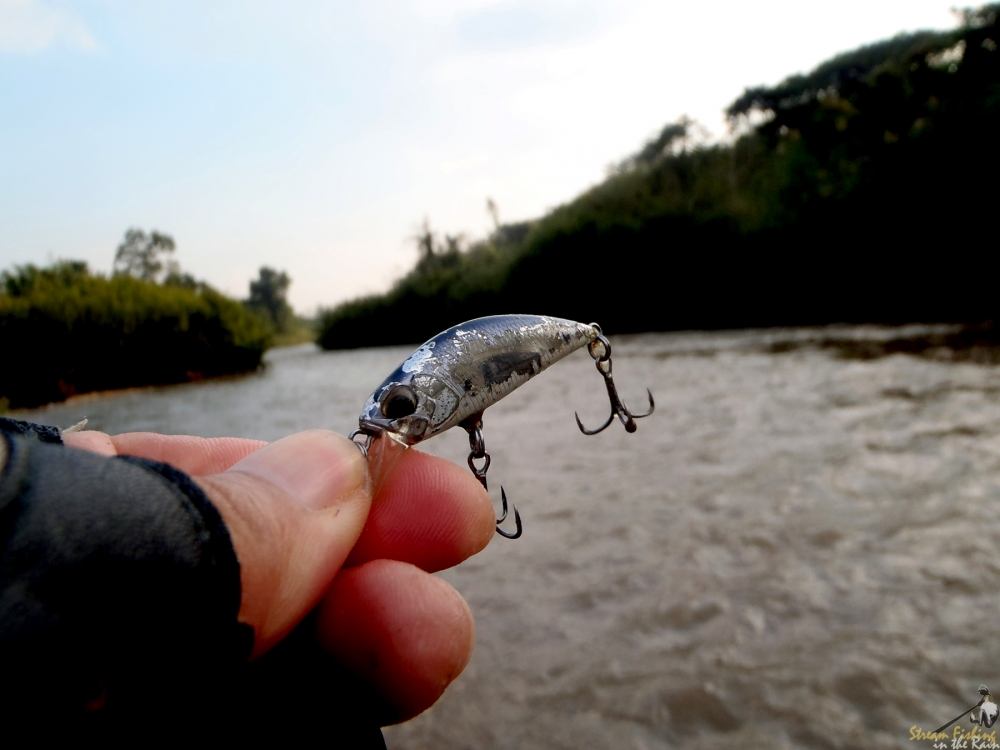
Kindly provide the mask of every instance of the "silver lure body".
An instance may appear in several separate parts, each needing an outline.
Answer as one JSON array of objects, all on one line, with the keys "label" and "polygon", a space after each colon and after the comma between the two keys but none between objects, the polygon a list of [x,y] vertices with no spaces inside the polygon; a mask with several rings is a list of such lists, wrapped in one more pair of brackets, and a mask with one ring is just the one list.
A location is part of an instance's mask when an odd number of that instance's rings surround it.
[{"label": "silver lure body", "polygon": [[359,432],[372,435],[385,433],[405,445],[413,445],[479,415],[516,388],[572,352],[595,341],[601,335],[598,327],[560,318],[532,315],[497,315],[468,321],[443,331],[420,346],[376,388],[364,405],[359,421]]}]

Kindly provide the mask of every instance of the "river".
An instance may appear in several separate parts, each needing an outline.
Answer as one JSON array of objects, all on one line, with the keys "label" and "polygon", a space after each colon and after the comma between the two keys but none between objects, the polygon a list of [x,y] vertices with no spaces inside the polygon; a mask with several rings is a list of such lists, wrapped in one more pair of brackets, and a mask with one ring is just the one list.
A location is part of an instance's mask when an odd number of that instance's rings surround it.
[{"label": "river", "polygon": [[[491,485],[502,483],[522,513],[526,532],[517,542],[496,538],[483,553],[443,575],[466,596],[477,619],[477,644],[471,664],[434,709],[385,733],[393,750],[444,748],[930,748],[932,743],[909,741],[910,726],[932,730],[977,701],[980,682],[1000,690],[1000,600],[996,584],[1000,577],[1000,368],[954,359],[947,351],[857,359],[835,341],[878,342],[901,333],[873,327],[614,336],[616,380],[625,399],[642,408],[646,385],[656,395],[657,411],[630,436],[618,424],[594,438],[579,434],[572,414],[593,425],[607,416],[603,383],[584,352],[577,352],[488,411],[484,433],[492,460]],[[95,396],[16,415],[65,426],[87,416],[92,427],[113,432],[140,430],[271,439],[313,426],[349,432],[368,393],[411,349],[406,347],[324,353],[307,346],[272,351],[265,370],[248,377]],[[464,463],[468,439],[456,430],[428,443],[427,449]]]}]

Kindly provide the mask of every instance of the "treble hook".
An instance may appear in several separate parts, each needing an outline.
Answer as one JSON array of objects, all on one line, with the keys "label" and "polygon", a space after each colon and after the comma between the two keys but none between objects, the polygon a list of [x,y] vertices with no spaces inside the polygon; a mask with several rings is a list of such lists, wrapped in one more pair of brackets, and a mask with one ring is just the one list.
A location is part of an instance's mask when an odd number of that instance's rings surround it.
[{"label": "treble hook", "polygon": [[[488,487],[486,475],[491,462],[490,456],[485,449],[485,444],[482,432],[482,411],[465,418],[461,425],[468,432],[470,447],[470,452],[468,458],[468,464],[472,472],[488,493]],[[496,520],[496,532],[507,539],[516,539],[520,537],[523,530],[522,523],[517,507],[509,503],[502,485],[501,492],[502,513]],[[515,529],[511,532],[506,531],[500,526],[508,517],[508,506],[514,510],[514,517]],[[483,460],[481,467],[476,465],[477,460]]]},{"label": "treble hook", "polygon": [[595,361],[595,366],[604,379],[611,406],[611,413],[605,423],[598,428],[591,430],[584,427],[577,413],[575,413],[576,421],[580,430],[587,435],[594,435],[606,429],[617,415],[628,433],[636,432],[637,427],[634,420],[651,415],[655,409],[655,403],[651,392],[647,387],[647,392],[650,408],[645,414],[632,414],[620,397],[614,384],[612,376],[611,345],[598,324],[592,323],[598,335],[588,345],[588,352]]}]

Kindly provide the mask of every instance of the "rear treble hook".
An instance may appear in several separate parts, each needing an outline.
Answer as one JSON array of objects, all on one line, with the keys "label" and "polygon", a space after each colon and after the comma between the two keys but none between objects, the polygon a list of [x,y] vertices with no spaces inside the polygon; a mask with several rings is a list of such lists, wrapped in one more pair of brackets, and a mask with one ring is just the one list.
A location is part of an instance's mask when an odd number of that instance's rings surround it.
[{"label": "rear treble hook", "polygon": [[[491,462],[490,456],[485,449],[485,444],[482,432],[482,411],[467,417],[460,425],[468,432],[470,447],[470,452],[468,458],[468,464],[472,472],[488,493],[488,487],[486,475]],[[496,519],[496,532],[507,539],[516,539],[520,537],[523,531],[522,522],[516,506],[509,504],[503,487],[501,485],[501,497],[502,511],[500,517]],[[515,528],[511,533],[501,528],[501,524],[507,519],[509,507],[513,508]],[[483,462],[480,467],[475,464],[479,459]]]},{"label": "rear treble hook", "polygon": [[599,325],[594,322],[593,326],[597,333],[597,337],[588,344],[588,352],[595,361],[595,366],[604,379],[611,406],[611,413],[605,423],[598,428],[591,430],[584,427],[577,413],[574,414],[579,428],[584,434],[591,435],[597,434],[607,428],[617,416],[629,433],[635,432],[637,428],[634,420],[651,415],[655,409],[655,403],[651,392],[647,387],[647,393],[650,407],[648,411],[642,414],[635,414],[630,411],[619,395],[613,381],[612,374],[611,345],[609,341],[603,334]]}]

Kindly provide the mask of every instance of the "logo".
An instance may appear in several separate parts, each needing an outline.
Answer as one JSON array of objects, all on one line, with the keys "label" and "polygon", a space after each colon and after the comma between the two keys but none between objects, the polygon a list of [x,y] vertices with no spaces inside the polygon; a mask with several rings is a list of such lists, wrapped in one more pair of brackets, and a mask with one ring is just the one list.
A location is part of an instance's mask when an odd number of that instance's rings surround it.
[{"label": "logo", "polygon": [[[993,699],[987,686],[981,684],[978,691],[981,697],[977,703],[962,712],[957,716],[931,732],[915,725],[911,726],[909,732],[909,741],[924,743],[937,750],[1000,750],[1000,741],[998,741],[998,729],[990,729],[1000,720],[1000,707]],[[956,724],[968,714],[971,729]]]}]

